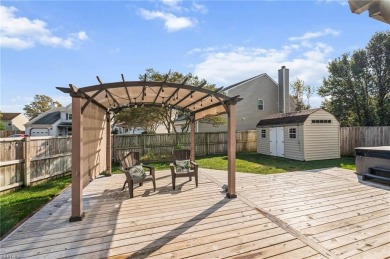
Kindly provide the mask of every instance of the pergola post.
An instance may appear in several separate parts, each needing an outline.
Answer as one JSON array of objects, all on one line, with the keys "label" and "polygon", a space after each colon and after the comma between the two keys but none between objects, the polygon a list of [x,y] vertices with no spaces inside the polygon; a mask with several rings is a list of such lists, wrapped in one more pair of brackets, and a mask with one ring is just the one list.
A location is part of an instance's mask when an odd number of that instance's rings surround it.
[{"label": "pergola post", "polygon": [[72,180],[71,195],[72,199],[71,216],[69,219],[70,222],[81,221],[85,215],[83,211],[83,179],[82,175],[83,169],[83,115],[81,109],[82,109],[83,99],[79,96],[72,96]]},{"label": "pergola post", "polygon": [[112,171],[111,164],[112,157],[111,150],[112,152],[111,145],[111,119],[110,114],[108,111],[106,114],[106,167],[107,167],[105,175],[107,176],[111,176],[112,175]]},{"label": "pergola post", "polygon": [[236,151],[236,121],[235,104],[237,104],[233,101],[228,102],[228,190],[226,196],[229,198],[235,198],[237,197],[236,192],[236,179],[235,175],[236,173],[235,169]]},{"label": "pergola post", "polygon": [[190,116],[190,151],[191,161],[195,161],[195,116],[196,115],[192,114]]}]

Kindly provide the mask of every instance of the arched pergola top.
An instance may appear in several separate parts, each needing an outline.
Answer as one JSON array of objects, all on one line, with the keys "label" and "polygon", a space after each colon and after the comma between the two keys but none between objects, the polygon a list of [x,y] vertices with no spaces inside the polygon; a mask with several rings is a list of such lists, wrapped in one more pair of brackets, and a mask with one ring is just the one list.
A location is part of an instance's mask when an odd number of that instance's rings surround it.
[{"label": "arched pergola top", "polygon": [[222,93],[223,87],[213,90],[203,88],[206,83],[203,83],[198,86],[194,86],[186,84],[187,78],[181,83],[175,83],[163,81],[125,81],[122,74],[122,82],[102,83],[99,77],[97,77],[100,84],[79,88],[76,87],[70,83],[69,88],[57,87],[61,92],[68,93],[72,96],[79,96],[87,100],[82,109],[83,111],[89,103],[93,103],[103,109],[116,112],[124,108],[130,107],[159,106],[168,107],[182,110],[194,115],[195,120],[228,112],[227,105],[231,102],[235,103],[241,100],[240,96],[230,97]]}]

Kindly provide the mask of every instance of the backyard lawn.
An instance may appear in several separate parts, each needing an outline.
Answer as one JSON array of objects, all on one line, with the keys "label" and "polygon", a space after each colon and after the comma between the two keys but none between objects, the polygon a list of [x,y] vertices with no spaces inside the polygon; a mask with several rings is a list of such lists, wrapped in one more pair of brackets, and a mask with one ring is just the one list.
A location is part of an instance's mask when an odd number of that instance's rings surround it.
[{"label": "backyard lawn", "polygon": [[35,212],[51,200],[70,184],[71,180],[70,175],[62,178],[52,180],[33,186],[25,188],[0,196],[0,233],[1,237],[21,221]]},{"label": "backyard lawn", "polygon": [[[236,156],[236,172],[244,172],[260,174],[270,174],[287,172],[292,171],[298,171],[334,167],[338,167],[346,169],[355,170],[355,157],[343,157],[339,159],[335,159],[318,161],[313,161],[307,162],[263,155],[253,152],[239,152]],[[197,157],[196,160],[200,168],[205,168],[221,170],[227,170],[228,161],[227,159],[227,155],[212,155],[205,157]],[[154,165],[157,170],[164,170],[169,169],[169,162],[150,163],[144,162],[147,164]],[[113,173],[121,173],[117,164],[113,163]]]}]

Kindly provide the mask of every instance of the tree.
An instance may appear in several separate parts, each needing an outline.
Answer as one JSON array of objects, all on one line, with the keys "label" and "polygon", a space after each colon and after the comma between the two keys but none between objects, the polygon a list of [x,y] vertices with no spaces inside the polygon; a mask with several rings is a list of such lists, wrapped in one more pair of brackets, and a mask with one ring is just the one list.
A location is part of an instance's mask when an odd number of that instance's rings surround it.
[{"label": "tree", "polygon": [[155,133],[156,129],[157,129],[158,125],[162,123],[161,117],[157,107],[139,107],[135,108],[126,108],[121,111],[114,116],[116,121],[125,123],[128,128],[134,128],[139,127],[143,129],[147,133]]},{"label": "tree", "polygon": [[35,95],[34,97],[34,101],[31,103],[26,105],[23,109],[25,112],[25,114],[30,120],[36,117],[46,111],[50,109],[52,104],[54,104],[58,106],[58,107],[62,107],[62,106],[59,102],[55,101],[50,97],[45,95]]},{"label": "tree", "polygon": [[[299,111],[311,108],[310,103],[310,98],[312,95],[313,91],[314,91],[312,87],[308,85],[305,85],[304,81],[297,78],[294,82],[292,82],[290,86],[292,90],[292,92],[291,96],[295,103],[295,111]],[[306,105],[304,102],[304,97],[306,97],[307,103]]]},{"label": "tree", "polygon": [[[166,106],[162,107],[159,107],[151,107],[154,109],[146,110],[150,107],[141,107],[123,110],[116,116],[117,120],[136,126],[144,127],[148,127],[148,130],[152,130],[152,128],[156,128],[160,124],[164,125],[170,134],[172,130],[177,134],[177,130],[174,126],[175,120],[180,117],[185,118],[187,126],[189,123],[189,114],[186,114],[185,111],[175,109]],[[200,78],[189,73],[187,75],[177,72],[163,74],[149,67],[144,75],[139,75],[139,80],[156,81],[164,81],[176,83],[182,83],[188,77],[187,84],[197,86],[205,82],[205,80],[201,80]],[[225,124],[226,122],[221,116],[214,116],[201,120],[201,122],[217,125]],[[203,88],[211,90],[216,89],[214,84],[208,84],[207,81]],[[148,112],[143,115],[143,111],[131,111],[136,110],[153,111],[153,115],[152,118]],[[184,128],[188,131],[188,126]],[[153,123],[154,127],[150,127]],[[122,113],[127,113],[126,115]]]},{"label": "tree", "polygon": [[390,125],[390,101],[387,97],[390,93],[390,31],[385,32],[379,32],[374,35],[371,39],[366,48],[367,56],[367,62],[371,73],[373,86],[372,92],[376,100],[377,104],[377,108],[376,112],[379,119],[379,125]]},{"label": "tree", "polygon": [[326,109],[334,114],[339,120],[343,126],[352,126],[356,125],[361,126],[390,125],[390,100],[386,97],[390,92],[390,32],[379,32],[374,35],[368,44],[365,49],[356,50],[352,54],[346,53],[328,63],[328,68],[329,74],[328,78],[324,79],[323,84],[319,89],[319,95],[326,98],[322,105]]},{"label": "tree", "polygon": [[3,114],[0,110],[0,130],[5,130],[5,126],[2,120]]}]

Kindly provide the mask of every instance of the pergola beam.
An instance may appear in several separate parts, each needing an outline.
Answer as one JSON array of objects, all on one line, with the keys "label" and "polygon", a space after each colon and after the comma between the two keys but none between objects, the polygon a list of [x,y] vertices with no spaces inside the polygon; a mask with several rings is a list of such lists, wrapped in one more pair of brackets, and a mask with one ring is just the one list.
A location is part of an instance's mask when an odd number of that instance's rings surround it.
[{"label": "pergola beam", "polygon": [[197,103],[201,102],[205,99],[212,96],[209,95],[206,95],[201,98],[195,101],[184,107],[182,108],[185,109],[192,106],[193,105]]},{"label": "pergola beam", "polygon": [[123,84],[127,95],[129,100],[129,103],[131,103],[131,100],[130,95],[127,88],[125,84],[125,79],[123,74],[121,74],[122,80],[124,84]]},{"label": "pergola beam", "polygon": [[[203,88],[195,87],[197,86],[184,85],[176,83],[167,82],[166,84],[165,82],[165,87],[169,87],[179,89],[188,90],[196,92],[201,92],[206,94],[210,94],[214,96],[218,97],[224,100],[230,100],[230,97],[214,91]],[[111,89],[123,87],[123,82],[117,82],[113,83],[106,83],[102,85],[97,85],[80,88],[79,92],[85,93],[84,92],[96,91],[100,89]],[[144,87],[142,86],[151,87],[160,87],[161,85],[161,81],[157,82],[151,81],[146,82],[142,81],[125,81],[126,87]]]}]

